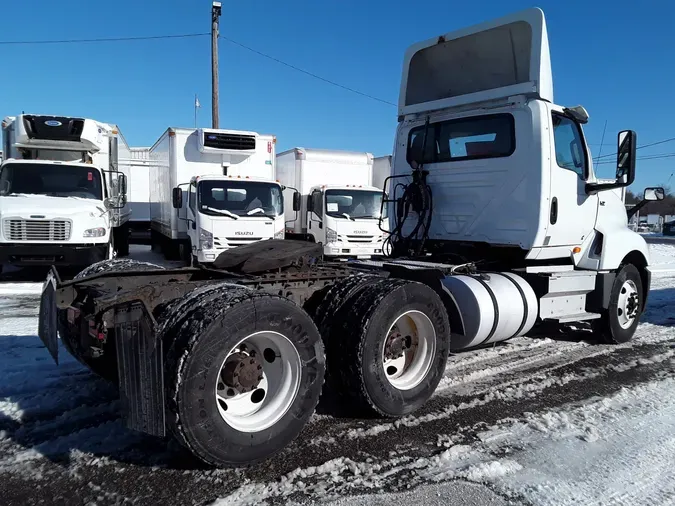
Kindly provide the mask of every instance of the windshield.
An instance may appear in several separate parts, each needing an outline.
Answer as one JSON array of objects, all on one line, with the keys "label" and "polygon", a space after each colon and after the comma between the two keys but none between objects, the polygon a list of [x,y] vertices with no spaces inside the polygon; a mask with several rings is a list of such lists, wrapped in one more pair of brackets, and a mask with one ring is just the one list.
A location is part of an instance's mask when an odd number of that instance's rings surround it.
[{"label": "windshield", "polygon": [[238,181],[216,181],[202,180],[198,186],[199,200],[198,198],[199,212],[214,216],[227,216],[276,217],[283,214],[283,200],[280,185],[269,183]]},{"label": "windshield", "polygon": [[34,194],[61,197],[74,197],[101,200],[103,194],[102,183],[99,171],[94,168],[62,164],[30,164],[8,163],[3,165],[0,174],[0,195],[27,194]]},{"label": "windshield", "polygon": [[[325,194],[326,202],[326,215],[341,218],[355,219],[359,218],[372,219],[379,219],[382,200],[382,192],[377,191],[351,190],[346,189],[344,190],[326,190]],[[384,217],[386,217],[386,209],[384,213]]]}]

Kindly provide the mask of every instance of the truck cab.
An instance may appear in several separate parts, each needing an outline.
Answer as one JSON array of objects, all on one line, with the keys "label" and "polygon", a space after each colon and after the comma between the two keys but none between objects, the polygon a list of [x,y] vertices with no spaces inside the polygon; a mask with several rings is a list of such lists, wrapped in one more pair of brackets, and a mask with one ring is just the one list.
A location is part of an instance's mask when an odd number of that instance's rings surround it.
[{"label": "truck cab", "polygon": [[384,232],[379,228],[383,195],[382,190],[373,186],[341,185],[323,185],[312,188],[308,197],[307,214],[308,232],[316,243],[322,243],[325,257],[345,257],[368,258],[382,255],[384,236]]},{"label": "truck cab", "polygon": [[284,209],[282,187],[278,182],[271,180],[212,175],[192,177],[187,192],[188,198],[186,203],[182,202],[182,189],[177,187],[174,192],[174,209],[184,209],[193,258],[197,263],[209,263],[214,261],[221,252],[231,248],[262,240],[284,239]]},{"label": "truck cab", "polygon": [[8,156],[0,167],[0,265],[63,265],[84,266],[103,259],[112,257],[115,253],[114,231],[123,221],[125,204],[126,178],[116,173],[114,158],[117,152],[117,133],[111,126],[80,118],[28,115],[6,118],[3,122],[3,147]]}]

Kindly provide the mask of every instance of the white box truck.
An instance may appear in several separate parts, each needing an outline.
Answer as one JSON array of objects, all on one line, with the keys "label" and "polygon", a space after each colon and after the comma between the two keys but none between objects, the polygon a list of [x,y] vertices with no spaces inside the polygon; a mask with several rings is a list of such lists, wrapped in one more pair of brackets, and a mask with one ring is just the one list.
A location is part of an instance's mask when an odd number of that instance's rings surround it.
[{"label": "white box truck", "polygon": [[[308,240],[322,244],[325,257],[355,258],[368,258],[382,254],[384,233],[380,228],[380,215],[382,200],[382,190],[372,185],[373,169],[373,157],[371,153],[301,148],[298,147],[281,153],[277,157],[277,177],[286,188],[285,210],[286,214],[286,238]],[[289,193],[296,190],[302,195],[300,209],[295,211]]]},{"label": "white box truck", "polygon": [[126,229],[129,212],[126,202],[126,177],[118,171],[118,157],[128,149],[117,127],[89,119],[71,117],[25,114],[15,117],[7,117],[2,121],[4,159],[0,170],[0,266],[10,264],[21,266],[40,265],[83,266],[117,254],[121,256],[128,254],[128,234]]},{"label": "white box truck", "polygon": [[127,204],[130,210],[130,216],[128,222],[131,243],[149,243],[150,239],[150,153],[150,147],[130,147],[128,151],[128,158],[119,158],[119,170],[127,176]]},{"label": "white box truck", "polygon": [[150,149],[151,241],[155,248],[160,248],[168,259],[183,259],[187,262],[212,263],[222,251],[256,241],[284,237],[283,196],[280,183],[275,180],[275,137],[252,132],[231,130],[169,128]]},{"label": "white box truck", "polygon": [[[53,268],[41,297],[41,338],[54,357],[58,352],[57,325],[67,313],[75,317],[59,326],[62,340],[94,346],[102,352],[88,362],[93,370],[106,364],[118,374],[127,426],[155,435],[170,434],[210,465],[237,466],[258,462],[282,450],[300,433],[310,419],[323,389],[330,389],[351,413],[389,417],[409,416],[431,397],[443,376],[450,352],[480,347],[552,327],[556,333],[569,327],[586,328],[589,338],[612,344],[628,342],[634,335],[648,299],[650,285],[649,250],[644,238],[627,228],[628,217],[618,190],[635,180],[636,132],[618,132],[616,180],[604,183],[596,178],[583,128],[589,117],[583,108],[555,105],[546,26],[542,10],[531,9],[411,45],[404,58],[393,165],[399,191],[392,191],[389,218],[393,238],[393,258],[383,261],[324,262],[320,245],[298,241],[263,241],[222,253],[211,269],[154,270],[122,274],[124,267],[108,262],[105,273],[63,284]],[[309,187],[320,185],[347,164],[325,164]],[[663,200],[663,190],[647,189],[646,200]]]},{"label": "white box truck", "polygon": [[[384,155],[386,156],[375,157],[373,160],[373,170],[372,185],[389,193],[388,189],[385,189],[384,186],[386,179],[391,176],[392,155]],[[387,185],[391,187],[391,184]],[[391,183],[390,179],[389,183]]]}]

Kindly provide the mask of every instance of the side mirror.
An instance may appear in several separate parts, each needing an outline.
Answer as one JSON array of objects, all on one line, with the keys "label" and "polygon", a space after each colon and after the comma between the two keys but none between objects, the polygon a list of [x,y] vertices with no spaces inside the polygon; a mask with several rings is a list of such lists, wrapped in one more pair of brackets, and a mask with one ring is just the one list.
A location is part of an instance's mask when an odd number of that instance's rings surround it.
[{"label": "side mirror", "polygon": [[300,193],[296,190],[293,194],[292,201],[292,205],[293,211],[299,211],[301,207],[301,202]]},{"label": "side mirror", "polygon": [[665,199],[665,192],[664,188],[660,187],[654,187],[650,188],[646,188],[644,192],[643,201],[659,201]]},{"label": "side mirror", "polygon": [[637,133],[631,130],[628,130],[619,132],[618,137],[617,163],[616,178],[616,183],[622,186],[628,186],[633,183],[635,176],[635,172]]},{"label": "side mirror", "polygon": [[183,193],[181,188],[179,187],[174,187],[172,193],[172,202],[173,208],[178,209],[182,208],[183,200]]},{"label": "side mirror", "polygon": [[126,175],[124,174],[119,174],[118,177],[118,192],[120,196],[125,195],[126,195],[127,191],[127,182]]}]

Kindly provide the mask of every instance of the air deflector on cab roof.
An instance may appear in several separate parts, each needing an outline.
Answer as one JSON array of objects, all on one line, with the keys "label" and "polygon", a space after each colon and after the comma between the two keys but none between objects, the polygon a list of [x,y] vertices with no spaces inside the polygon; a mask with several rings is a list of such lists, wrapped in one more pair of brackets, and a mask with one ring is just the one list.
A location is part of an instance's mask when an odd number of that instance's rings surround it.
[{"label": "air deflector on cab roof", "polygon": [[553,91],[549,47],[544,13],[536,7],[498,19],[456,31],[412,45],[405,53],[398,114],[402,115],[456,106],[517,95],[525,95],[553,102]]}]

